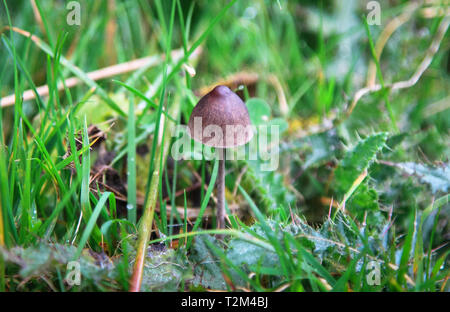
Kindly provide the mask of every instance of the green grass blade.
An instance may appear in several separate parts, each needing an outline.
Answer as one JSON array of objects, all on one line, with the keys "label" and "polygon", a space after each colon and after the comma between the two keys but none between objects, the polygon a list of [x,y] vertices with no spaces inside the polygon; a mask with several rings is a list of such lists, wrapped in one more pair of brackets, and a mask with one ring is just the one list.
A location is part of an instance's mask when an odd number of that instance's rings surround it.
[{"label": "green grass blade", "polygon": [[127,167],[128,165],[127,174],[127,209],[128,219],[131,223],[136,224],[137,201],[136,188],[136,151],[135,132],[136,130],[134,108],[134,99],[130,97],[129,103],[129,107],[127,123],[127,129],[128,137],[127,144],[128,148],[127,157]]},{"label": "green grass blade", "polygon": [[373,41],[368,24],[366,18],[363,18],[364,23],[369,42],[370,50],[377,69],[377,74],[380,80],[381,85],[382,87],[381,91],[385,100],[387,111],[388,109],[389,116],[391,120],[393,128],[394,128],[395,132],[399,132],[394,112],[393,111],[389,100],[388,91],[385,87],[385,85],[381,69],[378,58],[377,58]]},{"label": "green grass blade", "polygon": [[88,221],[85,229],[80,240],[74,259],[78,259],[80,257],[81,253],[89,238],[96,224],[98,218],[102,209],[104,209],[105,204],[107,200],[111,193],[109,192],[105,192],[100,198],[93,212]]}]

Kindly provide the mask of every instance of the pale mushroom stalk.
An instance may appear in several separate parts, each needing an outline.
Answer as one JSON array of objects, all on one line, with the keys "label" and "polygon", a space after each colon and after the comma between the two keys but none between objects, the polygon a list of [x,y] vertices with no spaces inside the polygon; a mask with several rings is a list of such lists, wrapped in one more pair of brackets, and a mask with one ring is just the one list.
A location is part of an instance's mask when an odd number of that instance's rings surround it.
[{"label": "pale mushroom stalk", "polygon": [[219,163],[218,174],[216,185],[217,189],[217,198],[218,202],[217,213],[216,212],[217,218],[217,228],[221,229],[225,228],[225,163],[226,151],[222,148],[218,148],[219,159]]}]

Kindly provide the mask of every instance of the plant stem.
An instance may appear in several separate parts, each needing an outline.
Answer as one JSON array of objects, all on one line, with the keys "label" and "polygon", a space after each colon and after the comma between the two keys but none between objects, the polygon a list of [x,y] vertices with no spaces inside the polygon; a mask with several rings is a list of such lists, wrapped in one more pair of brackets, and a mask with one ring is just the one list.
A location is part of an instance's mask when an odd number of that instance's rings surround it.
[{"label": "plant stem", "polygon": [[225,228],[225,171],[225,160],[226,162],[225,156],[226,154],[225,149],[218,149],[219,155],[219,167],[217,183],[217,196],[218,200],[217,211],[217,229],[221,229]]},{"label": "plant stem", "polygon": [[[140,226],[138,236],[138,242],[135,262],[132,275],[130,279],[130,286],[129,291],[134,292],[140,291],[148,242],[150,238],[153,225],[154,215],[157,203],[161,171],[168,154],[173,130],[175,128],[173,123],[169,123],[164,133],[163,134],[164,124],[167,120],[163,114],[161,114],[161,135],[157,138],[153,139],[158,140],[157,149],[155,153],[154,170],[152,174],[148,201],[145,206],[143,215],[140,221]],[[179,109],[179,100],[174,100],[169,111],[173,116],[177,116]]]}]

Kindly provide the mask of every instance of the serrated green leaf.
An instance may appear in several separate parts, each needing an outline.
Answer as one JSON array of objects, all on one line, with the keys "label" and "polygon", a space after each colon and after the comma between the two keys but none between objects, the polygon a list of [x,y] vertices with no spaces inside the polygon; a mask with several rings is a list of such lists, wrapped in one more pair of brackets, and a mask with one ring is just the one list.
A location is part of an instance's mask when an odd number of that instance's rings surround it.
[{"label": "serrated green leaf", "polygon": [[339,195],[343,195],[352,185],[361,173],[368,168],[375,159],[377,152],[383,148],[387,139],[387,133],[376,133],[359,142],[356,146],[346,153],[335,172],[334,181],[335,188]]}]

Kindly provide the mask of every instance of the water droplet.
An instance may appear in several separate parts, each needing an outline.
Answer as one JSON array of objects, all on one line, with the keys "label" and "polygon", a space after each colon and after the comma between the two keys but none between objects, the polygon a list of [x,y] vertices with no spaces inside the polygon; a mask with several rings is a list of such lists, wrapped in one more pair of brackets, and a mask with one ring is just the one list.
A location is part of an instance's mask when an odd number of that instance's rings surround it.
[{"label": "water droplet", "polygon": [[129,210],[133,209],[135,207],[131,204],[127,204],[126,208]]}]

